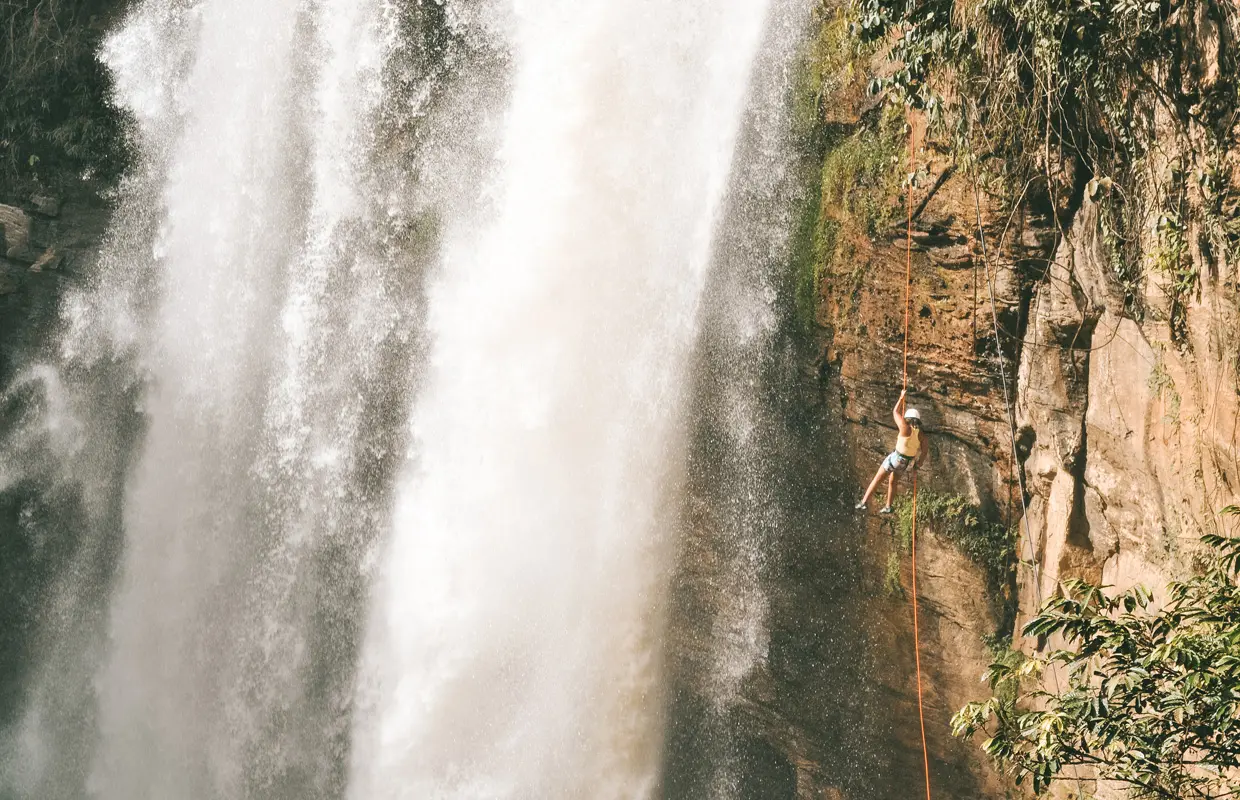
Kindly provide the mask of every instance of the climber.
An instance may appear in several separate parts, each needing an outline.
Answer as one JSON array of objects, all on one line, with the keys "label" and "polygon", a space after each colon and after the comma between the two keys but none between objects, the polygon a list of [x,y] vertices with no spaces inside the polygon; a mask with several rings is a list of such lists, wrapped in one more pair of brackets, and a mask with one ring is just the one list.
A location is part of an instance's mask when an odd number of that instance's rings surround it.
[{"label": "climber", "polygon": [[886,515],[893,513],[892,501],[897,475],[911,467],[915,472],[926,458],[929,451],[928,442],[924,441],[921,435],[921,420],[919,412],[913,408],[906,408],[906,391],[902,391],[898,400],[892,411],[893,418],[898,428],[898,435],[895,450],[888,455],[882,463],[860,502],[855,505],[856,510],[865,510],[884,475],[887,474],[887,485],[886,504],[878,513]]}]

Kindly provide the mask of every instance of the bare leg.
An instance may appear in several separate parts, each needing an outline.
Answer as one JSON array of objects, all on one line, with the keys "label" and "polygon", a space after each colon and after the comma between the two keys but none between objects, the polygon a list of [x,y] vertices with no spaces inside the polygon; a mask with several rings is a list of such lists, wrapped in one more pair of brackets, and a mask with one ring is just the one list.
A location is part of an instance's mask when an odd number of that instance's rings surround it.
[{"label": "bare leg", "polygon": [[896,473],[893,472],[889,474],[886,498],[886,507],[891,507],[896,479]]},{"label": "bare leg", "polygon": [[867,489],[861,501],[862,506],[867,503],[875,492],[886,471],[880,466],[874,478]]}]

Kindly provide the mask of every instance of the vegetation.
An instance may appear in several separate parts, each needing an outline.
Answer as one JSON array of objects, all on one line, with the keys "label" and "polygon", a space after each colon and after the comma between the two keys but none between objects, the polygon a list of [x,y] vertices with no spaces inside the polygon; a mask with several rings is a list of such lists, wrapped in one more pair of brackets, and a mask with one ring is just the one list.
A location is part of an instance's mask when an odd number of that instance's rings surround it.
[{"label": "vegetation", "polygon": [[[1240,563],[1240,539],[1204,536],[1211,556],[1201,575],[1168,586],[1166,604],[1156,609],[1147,589],[1109,595],[1101,587],[1078,581],[1065,582],[1063,595],[1050,600],[1024,628],[1024,636],[1060,639],[1063,646],[1039,657],[999,657],[986,675],[995,695],[988,701],[966,705],[952,721],[958,736],[987,735],[982,747],[1019,783],[1029,779],[1035,792],[1043,793],[1056,781],[1077,780],[1074,770],[1085,769],[1098,778],[1127,785],[1136,798],[1223,798],[1240,793],[1240,590],[1235,579]],[[1063,689],[1045,690],[1041,678],[1053,671],[1067,680]]]},{"label": "vegetation", "polygon": [[886,108],[875,124],[860,124],[856,131],[838,141],[829,150],[823,162],[822,195],[823,206],[841,218],[852,221],[860,233],[872,240],[899,218],[906,132],[902,114],[896,109]]},{"label": "vegetation", "polygon": [[127,160],[123,115],[109,101],[110,77],[95,55],[106,23],[120,8],[124,0],[43,0],[27,2],[0,1],[0,184],[11,191],[56,183],[64,176],[87,174],[109,181],[119,175]]},{"label": "vegetation", "polygon": [[817,192],[813,192],[808,200],[803,203],[797,226],[793,232],[790,249],[794,282],[794,302],[798,326],[804,333],[814,329],[822,277],[822,265],[832,258],[837,244],[838,226],[822,218],[820,200]]},{"label": "vegetation", "polygon": [[887,109],[872,119],[864,120],[852,129],[840,132],[826,144],[821,170],[819,203],[814,204],[813,246],[807,250],[811,257],[802,273],[801,283],[814,293],[802,290],[801,294],[816,301],[818,289],[824,281],[833,282],[838,293],[848,301],[847,313],[854,312],[859,304],[868,264],[857,256],[857,243],[876,239],[898,219],[901,209],[899,200],[904,166],[904,126],[902,115],[893,109]]},{"label": "vegetation", "polygon": [[900,30],[890,57],[903,67],[875,81],[875,90],[892,89],[907,103],[941,116],[944,104],[933,83],[936,73],[949,71],[957,77],[953,84],[986,132],[1003,137],[998,143],[1039,155],[1048,144],[1098,164],[1141,153],[1151,103],[1170,97],[1173,90],[1157,82],[1150,70],[1154,63],[1175,54],[1176,41],[1169,34],[1174,9],[1171,0],[981,0],[973,3],[956,0],[858,0],[854,31],[861,41],[884,40]]},{"label": "vegetation", "polygon": [[898,552],[893,550],[888,555],[884,576],[884,589],[889,596],[898,597],[904,597],[904,590],[901,581],[901,561]]},{"label": "vegetation", "polygon": [[[1002,523],[988,520],[979,508],[960,495],[933,492],[922,489],[918,491],[917,514],[919,527],[932,527],[937,534],[950,541],[984,571],[988,588],[995,596],[1004,596],[1015,574],[1016,558],[1014,532]],[[903,546],[907,549],[911,540],[912,524],[912,508],[911,495],[904,495],[895,502],[896,522]]]},{"label": "vegetation", "polygon": [[[1223,47],[1217,81],[1196,81],[1202,57],[1193,44],[1199,19],[1226,27],[1235,11],[1228,4],[1207,0],[1194,4],[1168,0],[852,0],[852,33],[860,45],[887,46],[896,69],[872,79],[870,89],[899,104],[923,110],[957,150],[959,161],[982,168],[994,179],[987,182],[1053,211],[1064,225],[1087,191],[1098,200],[1105,194],[1104,239],[1112,248],[1113,273],[1129,298],[1129,312],[1141,315],[1138,265],[1143,263],[1159,274],[1167,304],[1165,318],[1174,342],[1187,346],[1186,310],[1198,287],[1200,269],[1188,247],[1187,232],[1201,226],[1202,257],[1223,263],[1235,259],[1240,238],[1240,198],[1224,153],[1236,145],[1234,127],[1238,104],[1233,54]],[[1144,234],[1157,221],[1153,242]]]},{"label": "vegetation", "polygon": [[805,152],[815,160],[815,175],[806,181],[817,197],[806,206],[792,243],[797,313],[806,329],[811,328],[823,284],[831,285],[849,300],[848,314],[859,304],[867,263],[857,257],[859,243],[879,237],[899,216],[906,139],[904,114],[898,109],[876,106],[856,120],[832,113],[843,96],[864,101],[864,78],[875,47],[859,42],[849,30],[849,15],[822,6],[819,35],[810,43],[794,86],[793,127],[802,140]]},{"label": "vegetation", "polygon": [[1158,396],[1162,413],[1160,422],[1164,429],[1176,430],[1180,424],[1180,414],[1182,398],[1177,389],[1174,379],[1167,370],[1164,345],[1158,343],[1153,347],[1155,359],[1146,385],[1151,392]]}]

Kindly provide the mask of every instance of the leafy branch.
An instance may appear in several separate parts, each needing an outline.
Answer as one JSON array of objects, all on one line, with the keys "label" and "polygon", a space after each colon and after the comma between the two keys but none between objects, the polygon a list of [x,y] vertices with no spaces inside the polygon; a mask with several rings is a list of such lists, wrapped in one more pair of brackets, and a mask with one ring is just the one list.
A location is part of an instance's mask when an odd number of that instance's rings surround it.
[{"label": "leafy branch", "polygon": [[[1240,591],[1234,579],[1240,568],[1240,540],[1211,534],[1201,539],[1214,555],[1205,573],[1168,586],[1166,604],[1156,609],[1151,593],[1142,587],[1114,595],[1083,581],[1065,581],[1062,595],[1048,602],[1022,630],[1027,637],[1053,637],[1064,644],[1060,649],[1022,661],[1000,660],[985,675],[994,695],[987,701],[968,704],[953,719],[953,732],[959,736],[986,735],[982,748],[1020,783],[1028,778],[1037,794],[1045,792],[1054,781],[1075,778],[1077,768],[1092,770],[1098,779],[1126,783],[1137,797],[1218,799],[1240,793]],[[1054,670],[1067,677],[1066,688],[1054,693],[1041,688],[1043,675]],[[1224,513],[1238,513],[1232,505]]]}]

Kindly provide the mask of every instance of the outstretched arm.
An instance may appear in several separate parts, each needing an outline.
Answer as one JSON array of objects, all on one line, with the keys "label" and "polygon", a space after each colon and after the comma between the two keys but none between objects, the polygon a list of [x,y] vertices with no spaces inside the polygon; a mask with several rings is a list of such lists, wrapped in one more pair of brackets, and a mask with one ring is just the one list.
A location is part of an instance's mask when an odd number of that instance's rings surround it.
[{"label": "outstretched arm", "polygon": [[899,431],[900,435],[905,436],[910,435],[911,427],[904,419],[904,412],[906,405],[906,389],[901,393],[892,411],[894,421]]}]

